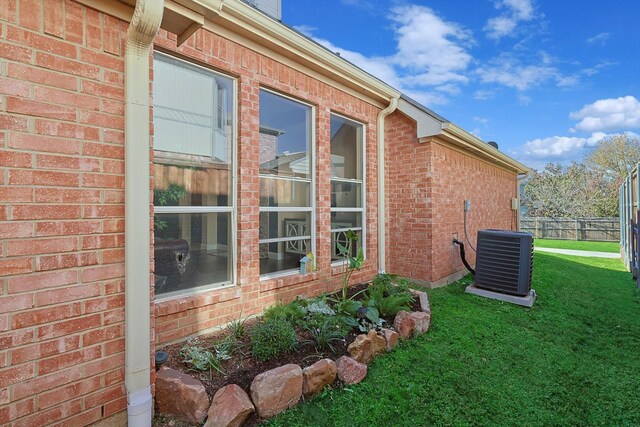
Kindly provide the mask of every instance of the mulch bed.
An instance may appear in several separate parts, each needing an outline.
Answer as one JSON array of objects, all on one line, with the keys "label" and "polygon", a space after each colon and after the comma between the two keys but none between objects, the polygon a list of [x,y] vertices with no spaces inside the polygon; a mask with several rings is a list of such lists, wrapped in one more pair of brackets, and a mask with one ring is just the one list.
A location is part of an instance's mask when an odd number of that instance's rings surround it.
[{"label": "mulch bed", "polygon": [[[260,319],[251,319],[245,323],[246,329],[244,336],[239,340],[243,353],[235,352],[232,358],[222,363],[222,370],[225,375],[215,371],[211,373],[195,371],[182,361],[179,350],[187,344],[183,342],[169,345],[162,348],[169,356],[168,361],[163,365],[188,374],[202,382],[210,399],[222,387],[228,384],[236,384],[249,393],[249,389],[254,377],[263,372],[288,364],[296,364],[304,368],[324,358],[335,360],[344,355],[348,355],[347,348],[360,333],[356,330],[352,331],[342,340],[333,342],[334,352],[329,349],[323,352],[318,352],[312,344],[300,344],[295,352],[281,355],[271,360],[261,361],[251,356],[249,330]],[[223,329],[212,334],[198,337],[202,347],[209,348],[229,333]],[[348,293],[350,297],[366,288],[368,283],[350,286]],[[254,426],[263,421],[254,413],[242,426]],[[153,423],[156,426],[166,425],[181,426],[176,419],[168,421],[171,417],[162,416],[162,424]],[[310,338],[305,331],[298,331],[298,341],[302,342]],[[412,308],[413,311],[420,311],[419,299],[415,298]],[[393,319],[384,319],[388,325],[393,325]],[[334,387],[342,386],[337,378]]]}]

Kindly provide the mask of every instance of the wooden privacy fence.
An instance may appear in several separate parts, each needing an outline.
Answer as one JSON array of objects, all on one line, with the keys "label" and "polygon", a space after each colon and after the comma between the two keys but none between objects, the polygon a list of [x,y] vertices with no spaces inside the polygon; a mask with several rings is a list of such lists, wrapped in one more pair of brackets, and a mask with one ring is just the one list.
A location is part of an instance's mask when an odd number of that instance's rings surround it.
[{"label": "wooden privacy fence", "polygon": [[571,240],[613,241],[620,242],[620,222],[619,218],[569,218],[547,217],[521,217],[520,224],[521,231],[530,233],[536,238]]}]

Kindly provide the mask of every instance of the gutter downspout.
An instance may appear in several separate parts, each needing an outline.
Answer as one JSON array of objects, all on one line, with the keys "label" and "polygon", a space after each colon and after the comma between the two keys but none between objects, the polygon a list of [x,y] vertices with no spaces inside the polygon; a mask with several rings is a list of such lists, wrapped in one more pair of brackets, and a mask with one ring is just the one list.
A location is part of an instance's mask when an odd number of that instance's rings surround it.
[{"label": "gutter downspout", "polygon": [[378,142],[377,146],[378,150],[377,154],[378,164],[378,257],[378,272],[382,274],[386,272],[386,208],[385,185],[385,129],[384,122],[385,118],[397,109],[399,97],[395,97],[391,99],[389,106],[380,112],[377,119],[377,136]]},{"label": "gutter downspout", "polygon": [[127,396],[128,427],[150,427],[152,418],[152,399],[150,383],[151,365],[150,300],[150,193],[149,152],[150,148],[149,115],[149,49],[160,26],[164,9],[164,0],[137,0],[134,13],[127,31],[124,62],[125,68],[125,381]]}]

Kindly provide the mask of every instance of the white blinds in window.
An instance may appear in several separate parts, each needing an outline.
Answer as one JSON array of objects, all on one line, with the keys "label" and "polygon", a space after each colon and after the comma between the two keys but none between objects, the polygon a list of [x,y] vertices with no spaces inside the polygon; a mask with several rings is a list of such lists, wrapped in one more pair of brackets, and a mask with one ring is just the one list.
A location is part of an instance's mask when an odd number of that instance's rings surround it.
[{"label": "white blinds in window", "polygon": [[214,157],[215,129],[219,112],[218,100],[225,97],[218,97],[218,87],[214,75],[169,58],[158,56],[154,64],[154,128],[154,148],[158,150],[203,156]]}]

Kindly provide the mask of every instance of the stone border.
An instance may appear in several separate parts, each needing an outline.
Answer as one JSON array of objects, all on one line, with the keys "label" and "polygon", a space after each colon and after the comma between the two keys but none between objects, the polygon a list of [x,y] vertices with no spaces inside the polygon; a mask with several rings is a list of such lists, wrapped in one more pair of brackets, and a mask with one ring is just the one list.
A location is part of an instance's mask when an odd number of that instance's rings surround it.
[{"label": "stone border", "polygon": [[[241,426],[249,416],[256,411],[261,418],[270,418],[296,405],[302,400],[320,392],[326,387],[334,383],[336,378],[346,385],[357,384],[366,378],[369,363],[378,355],[392,350],[400,339],[409,339],[427,332],[430,326],[431,312],[428,296],[425,292],[411,289],[411,293],[418,298],[421,311],[412,312],[402,311],[396,315],[393,326],[395,330],[383,328],[380,332],[373,330],[357,336],[347,349],[349,356],[344,355],[337,360],[323,359],[303,369],[299,365],[293,364],[284,365],[259,374],[253,379],[249,395],[236,384],[228,384],[217,391],[210,404],[203,384],[192,377],[170,368],[164,367],[157,372],[156,391],[156,402],[161,413],[174,415],[200,424],[207,418],[204,427]],[[207,405],[209,411],[203,410],[203,404]],[[161,396],[172,396],[168,400]]]}]

